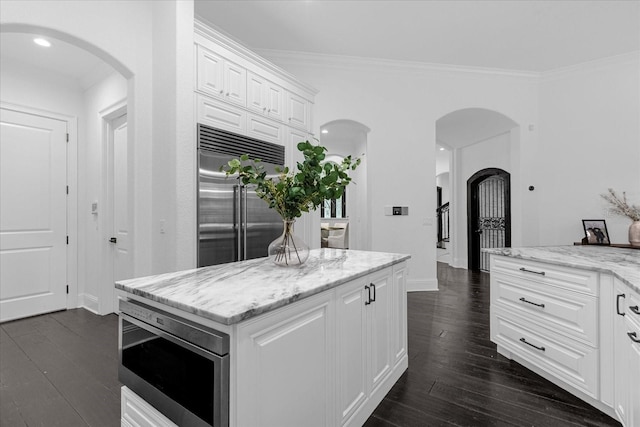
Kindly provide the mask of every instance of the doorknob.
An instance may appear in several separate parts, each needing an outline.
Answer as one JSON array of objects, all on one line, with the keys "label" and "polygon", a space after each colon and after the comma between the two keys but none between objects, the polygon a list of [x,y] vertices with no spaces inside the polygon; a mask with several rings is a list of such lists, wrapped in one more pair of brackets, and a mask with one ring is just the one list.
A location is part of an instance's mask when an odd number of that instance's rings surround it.
[{"label": "doorknob", "polygon": [[117,238],[115,237],[113,237],[109,239],[109,242],[114,243],[114,244],[117,243]]}]

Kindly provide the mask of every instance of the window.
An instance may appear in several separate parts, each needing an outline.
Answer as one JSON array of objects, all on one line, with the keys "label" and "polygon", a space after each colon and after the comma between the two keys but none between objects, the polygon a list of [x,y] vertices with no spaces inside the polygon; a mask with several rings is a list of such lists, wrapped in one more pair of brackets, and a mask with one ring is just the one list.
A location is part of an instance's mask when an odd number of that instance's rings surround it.
[{"label": "window", "polygon": [[344,192],[340,198],[336,199],[326,199],[321,206],[321,218],[347,218],[346,209],[346,188]]}]

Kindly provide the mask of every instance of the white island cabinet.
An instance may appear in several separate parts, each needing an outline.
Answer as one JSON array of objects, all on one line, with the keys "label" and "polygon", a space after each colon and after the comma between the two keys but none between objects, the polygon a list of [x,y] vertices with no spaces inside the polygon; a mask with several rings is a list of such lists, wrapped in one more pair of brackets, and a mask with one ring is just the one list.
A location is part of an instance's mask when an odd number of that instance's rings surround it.
[{"label": "white island cabinet", "polygon": [[[334,249],[312,250],[309,260],[300,268],[277,267],[265,258],[125,281],[116,283],[121,298],[137,300],[210,328],[227,333],[230,338],[230,379],[229,426],[358,426],[363,424],[408,366],[406,312],[406,255]],[[143,422],[139,420],[163,420],[161,425],[168,425],[164,416],[125,387],[123,391],[123,425],[154,426],[156,421]]]},{"label": "white island cabinet", "polygon": [[640,425],[640,263],[640,250],[605,247],[577,247],[511,248],[488,250],[491,254],[491,338],[496,344],[499,353],[522,364],[618,420],[627,427]]}]

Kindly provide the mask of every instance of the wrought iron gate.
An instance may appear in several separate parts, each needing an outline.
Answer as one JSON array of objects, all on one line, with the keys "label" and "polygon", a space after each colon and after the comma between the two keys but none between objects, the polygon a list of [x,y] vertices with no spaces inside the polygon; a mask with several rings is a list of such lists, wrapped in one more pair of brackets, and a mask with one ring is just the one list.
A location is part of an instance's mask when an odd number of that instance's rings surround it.
[{"label": "wrought iron gate", "polygon": [[477,225],[477,229],[480,236],[480,269],[484,271],[489,271],[489,255],[481,250],[485,248],[505,247],[505,209],[504,178],[500,176],[492,176],[481,182],[478,186],[478,191],[479,213]]},{"label": "wrought iron gate", "polygon": [[481,250],[488,248],[510,247],[510,203],[509,184],[510,178],[508,173],[499,169],[486,169],[475,174],[468,182],[469,198],[469,229],[469,268],[489,271],[489,255]]}]

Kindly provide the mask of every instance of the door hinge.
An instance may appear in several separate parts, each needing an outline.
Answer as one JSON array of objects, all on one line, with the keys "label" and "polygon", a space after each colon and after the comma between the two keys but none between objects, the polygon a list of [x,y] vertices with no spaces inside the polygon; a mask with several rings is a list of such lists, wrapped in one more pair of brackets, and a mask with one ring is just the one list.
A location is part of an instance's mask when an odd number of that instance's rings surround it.
[{"label": "door hinge", "polygon": [[66,285],[66,293],[69,294],[69,285]]},{"label": "door hinge", "polygon": [[69,242],[69,237],[67,234],[66,239],[66,243],[68,246]]},{"label": "door hinge", "polygon": [[66,141],[68,144],[69,140],[69,133],[67,133],[66,136]]},{"label": "door hinge", "polygon": [[69,187],[67,184],[66,189],[66,193],[68,196],[69,192]]}]

